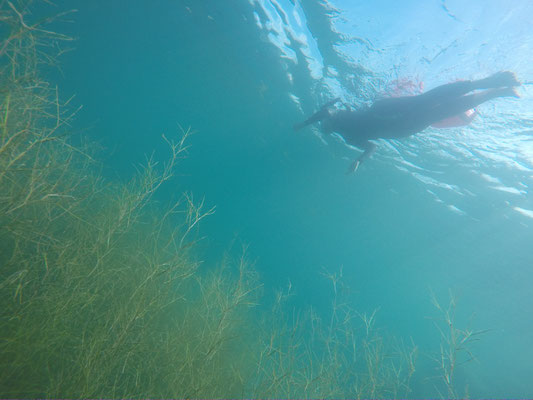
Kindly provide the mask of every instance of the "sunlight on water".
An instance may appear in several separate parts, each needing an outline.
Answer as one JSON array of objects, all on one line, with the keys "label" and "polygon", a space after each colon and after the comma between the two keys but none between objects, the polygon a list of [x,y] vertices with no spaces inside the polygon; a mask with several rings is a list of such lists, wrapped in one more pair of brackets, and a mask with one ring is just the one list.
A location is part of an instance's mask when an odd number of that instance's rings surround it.
[{"label": "sunlight on water", "polygon": [[525,216],[531,218],[533,218],[533,211],[531,210],[524,209],[519,207],[514,207],[513,209]]}]

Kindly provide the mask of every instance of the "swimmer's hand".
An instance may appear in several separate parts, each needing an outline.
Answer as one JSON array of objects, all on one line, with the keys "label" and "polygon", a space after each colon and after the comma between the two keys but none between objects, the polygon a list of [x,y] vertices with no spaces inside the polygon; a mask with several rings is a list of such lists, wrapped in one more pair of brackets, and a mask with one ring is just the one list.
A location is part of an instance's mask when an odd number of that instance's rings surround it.
[{"label": "swimmer's hand", "polygon": [[361,160],[356,160],[352,162],[346,173],[348,175],[352,174],[356,172],[361,162],[359,161]]},{"label": "swimmer's hand", "polygon": [[362,154],[351,164],[349,170],[348,168],[347,174],[351,174],[356,172],[362,162],[369,158],[374,152],[375,151],[377,146],[374,143],[367,141],[357,146],[365,150]]}]

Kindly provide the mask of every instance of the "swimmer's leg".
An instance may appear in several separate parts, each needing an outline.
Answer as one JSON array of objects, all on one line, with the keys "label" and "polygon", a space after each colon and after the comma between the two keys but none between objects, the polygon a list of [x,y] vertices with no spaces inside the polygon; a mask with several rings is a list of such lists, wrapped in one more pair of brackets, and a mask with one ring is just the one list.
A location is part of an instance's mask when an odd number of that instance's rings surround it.
[{"label": "swimmer's leg", "polygon": [[510,71],[501,71],[490,76],[484,79],[473,81],[476,87],[475,89],[493,89],[507,87],[511,87],[520,86],[521,84],[517,79],[514,73]]},{"label": "swimmer's leg", "polygon": [[375,113],[383,116],[390,115],[408,115],[412,113],[412,109],[422,113],[426,113],[430,110],[467,94],[477,89],[481,89],[484,84],[477,81],[459,81],[439,86],[420,95],[403,97],[380,99],[373,104],[372,109]]},{"label": "swimmer's leg", "polygon": [[483,103],[496,98],[503,97],[513,97],[517,98],[520,97],[513,87],[505,87],[503,88],[491,89],[468,95],[452,99],[450,101],[439,104],[439,106],[429,111],[427,117],[430,125],[434,123],[453,116],[460,114],[476,107]]},{"label": "swimmer's leg", "polygon": [[440,86],[418,96],[423,99],[424,103],[430,107],[465,95],[470,92],[475,90],[492,89],[507,87],[520,86],[520,84],[513,72],[507,71],[502,71],[480,80],[468,81],[460,81],[447,84]]},{"label": "swimmer's leg", "polygon": [[439,86],[422,94],[417,97],[424,100],[425,103],[429,102],[434,104],[443,102],[444,101],[462,96],[474,90],[479,89],[474,81],[459,81]]}]

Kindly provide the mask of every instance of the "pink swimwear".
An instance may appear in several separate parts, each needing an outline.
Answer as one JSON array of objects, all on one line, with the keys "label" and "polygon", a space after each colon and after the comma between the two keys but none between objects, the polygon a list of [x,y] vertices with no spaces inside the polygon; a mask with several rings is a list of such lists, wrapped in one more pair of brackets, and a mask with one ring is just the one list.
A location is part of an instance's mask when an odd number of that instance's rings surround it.
[{"label": "pink swimwear", "polygon": [[471,123],[478,113],[476,109],[470,109],[465,112],[455,116],[442,120],[431,125],[432,127],[437,128],[448,128],[465,126]]}]

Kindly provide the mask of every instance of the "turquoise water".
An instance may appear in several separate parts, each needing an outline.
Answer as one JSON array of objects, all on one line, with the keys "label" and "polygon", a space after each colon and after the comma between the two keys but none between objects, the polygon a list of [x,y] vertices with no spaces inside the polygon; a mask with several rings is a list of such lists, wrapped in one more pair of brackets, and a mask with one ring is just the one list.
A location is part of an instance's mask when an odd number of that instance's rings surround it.
[{"label": "turquoise water", "polygon": [[[196,130],[176,178],[164,187],[159,199],[165,202],[189,190],[217,211],[203,223],[200,251],[207,267],[216,263],[226,251],[238,253],[246,243],[269,293],[290,283],[298,307],[329,308],[331,298],[329,285],[320,272],[343,270],[344,283],[352,289],[350,300],[361,313],[378,309],[378,326],[386,333],[420,346],[419,367],[427,376],[438,375],[431,357],[439,352],[439,333],[431,319],[439,317],[430,300],[431,291],[445,304],[451,289],[458,299],[458,319],[463,327],[490,329],[472,349],[479,362],[467,363],[456,372],[460,390],[468,386],[471,397],[531,397],[533,393],[532,343],[533,319],[533,199],[530,188],[533,184],[533,101],[529,84],[519,88],[522,99],[498,99],[479,107],[480,116],[468,127],[440,130],[432,128],[402,141],[380,141],[378,151],[352,176],[344,175],[349,163],[360,153],[331,138],[324,139],[313,127],[294,134],[292,127],[335,95],[357,106],[370,102],[396,79],[423,82],[425,89],[459,79],[478,79],[503,69],[513,70],[524,83],[532,79],[533,5],[528,1],[469,1],[382,1],[364,2],[343,1],[235,0],[229,1],[163,0],[148,2],[71,0],[58,3],[58,9],[77,8],[71,23],[58,23],[60,30],[76,37],[72,51],[61,56],[61,73],[51,71],[65,99],[75,94],[74,103],[83,105],[74,129],[102,144],[106,175],[126,180],[153,150],[161,161],[167,156],[161,135],[179,132],[178,124]],[[420,379],[413,382],[413,396],[435,396],[433,380]]]}]

